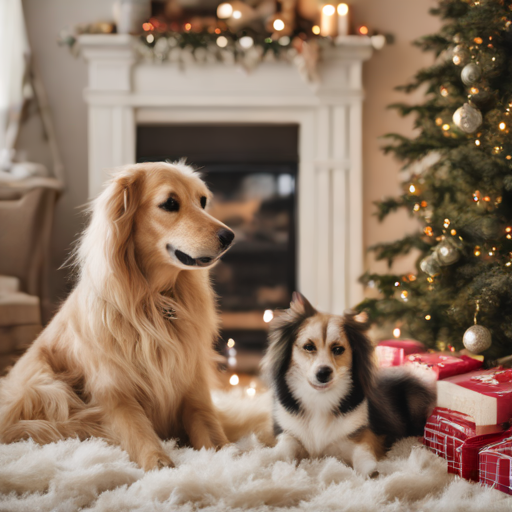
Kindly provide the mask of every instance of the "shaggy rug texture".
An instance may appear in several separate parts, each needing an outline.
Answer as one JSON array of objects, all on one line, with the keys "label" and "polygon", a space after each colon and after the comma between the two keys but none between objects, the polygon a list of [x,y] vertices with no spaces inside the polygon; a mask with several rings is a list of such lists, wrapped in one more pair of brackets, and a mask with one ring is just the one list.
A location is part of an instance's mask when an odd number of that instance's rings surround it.
[{"label": "shaggy rug texture", "polygon": [[472,511],[498,512],[512,509],[512,498],[500,492],[471,483],[446,473],[446,463],[431,453],[414,439],[407,439],[397,443],[387,457],[379,463],[380,476],[373,480],[362,478],[341,462],[332,458],[304,460],[299,463],[287,460],[288,455],[277,448],[262,447],[253,436],[219,451],[178,448],[172,440],[164,445],[177,467],[145,473],[129,460],[125,452],[98,439],[82,442],[72,439],[44,446],[29,441],[0,446],[0,511],[49,511],[68,512],[77,510],[90,511],[224,511],[339,511],[370,512],[433,511],[437,512]]}]

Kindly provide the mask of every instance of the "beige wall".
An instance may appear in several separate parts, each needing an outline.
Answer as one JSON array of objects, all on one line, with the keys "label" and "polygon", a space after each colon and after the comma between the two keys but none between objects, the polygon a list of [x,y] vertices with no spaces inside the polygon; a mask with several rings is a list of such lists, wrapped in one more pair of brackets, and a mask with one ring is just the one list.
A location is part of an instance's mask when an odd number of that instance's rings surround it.
[{"label": "beige wall", "polygon": [[[48,94],[59,144],[67,176],[67,188],[57,207],[52,246],[52,293],[56,300],[64,299],[71,284],[66,280],[67,270],[56,270],[64,262],[73,241],[82,228],[84,219],[78,208],[87,201],[87,114],[82,92],[86,84],[86,65],[82,58],[73,58],[66,48],[59,47],[56,42],[60,30],[68,25],[110,18],[112,0],[23,0],[30,41]],[[436,31],[438,27],[438,20],[428,15],[428,9],[434,5],[434,0],[356,0],[353,4],[354,21],[395,35],[395,43],[376,53],[365,66],[364,79],[366,98],[364,110],[364,238],[366,246],[382,240],[392,240],[413,229],[415,225],[404,216],[396,216],[380,225],[372,214],[375,210],[372,202],[384,196],[399,193],[398,178],[399,164],[390,156],[384,156],[379,148],[384,142],[377,138],[387,132],[411,133],[412,120],[399,118],[395,112],[386,110],[386,105],[404,99],[403,95],[393,91],[394,87],[407,81],[419,68],[432,62],[432,57],[411,46],[410,42],[420,35]],[[27,126],[20,140],[30,159],[50,163],[39,122],[35,118]],[[368,257],[367,264],[372,270],[384,268]],[[412,266],[410,262],[403,262],[402,267]]]}]

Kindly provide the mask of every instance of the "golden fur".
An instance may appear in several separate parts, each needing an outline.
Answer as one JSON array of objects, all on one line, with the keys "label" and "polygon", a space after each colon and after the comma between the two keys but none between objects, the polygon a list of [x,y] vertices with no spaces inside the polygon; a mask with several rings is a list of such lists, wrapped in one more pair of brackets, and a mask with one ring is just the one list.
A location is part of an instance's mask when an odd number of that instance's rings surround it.
[{"label": "golden fur", "polygon": [[[206,213],[201,203],[211,195],[198,175],[183,164],[150,163],[129,166],[120,170],[93,204],[91,221],[80,242],[75,255],[79,273],[77,286],[44,331],[0,383],[0,441],[5,443],[31,437],[38,443],[47,443],[71,436],[82,438],[100,436],[123,447],[134,461],[146,470],[173,464],[162,448],[161,439],[177,437],[196,448],[222,446],[227,440],[211,401],[209,382],[213,374],[213,342],[217,335],[218,321],[207,268],[190,267],[179,262],[168,247],[177,248],[197,259],[207,255],[212,265],[223,252],[217,233],[227,227]],[[166,211],[160,207],[172,195],[180,204],[179,212]],[[169,320],[165,314],[177,317]]]}]

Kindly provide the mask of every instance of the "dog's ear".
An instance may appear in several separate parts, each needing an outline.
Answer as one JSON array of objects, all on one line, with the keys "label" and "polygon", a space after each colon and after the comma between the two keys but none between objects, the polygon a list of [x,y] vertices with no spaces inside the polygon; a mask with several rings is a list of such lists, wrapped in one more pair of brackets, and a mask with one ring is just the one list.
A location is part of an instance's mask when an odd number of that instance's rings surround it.
[{"label": "dog's ear", "polygon": [[307,299],[298,291],[294,291],[292,295],[292,300],[290,304],[290,309],[295,313],[303,317],[308,317],[313,316],[317,312]]},{"label": "dog's ear", "polygon": [[120,276],[127,272],[131,273],[137,266],[134,253],[133,232],[135,214],[141,201],[142,185],[145,175],[144,170],[140,168],[127,167],[116,174],[105,189],[92,205],[92,219],[80,246],[82,264],[95,266],[93,273],[98,273],[100,268],[104,269],[108,275]]},{"label": "dog's ear", "polygon": [[367,313],[360,313],[350,310],[345,312],[343,319],[343,329],[351,347],[353,355],[353,361],[352,365],[353,371],[353,378],[363,389],[366,395],[372,392],[375,369],[375,363],[373,357],[373,346],[366,334],[369,324]]}]

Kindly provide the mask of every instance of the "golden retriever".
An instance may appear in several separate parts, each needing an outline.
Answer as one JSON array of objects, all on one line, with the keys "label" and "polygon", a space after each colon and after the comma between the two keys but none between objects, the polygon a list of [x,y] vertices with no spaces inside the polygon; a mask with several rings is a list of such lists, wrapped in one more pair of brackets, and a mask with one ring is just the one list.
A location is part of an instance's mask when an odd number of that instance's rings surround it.
[{"label": "golden retriever", "polygon": [[173,465],[160,440],[175,437],[197,449],[221,446],[228,442],[211,399],[209,382],[214,370],[213,343],[218,333],[218,319],[208,270],[229,247],[234,237],[234,233],[204,210],[211,195],[197,173],[184,164],[144,163],[125,167],[116,173],[104,191],[92,204],[92,218],[75,252],[78,275],[77,285],[51,322],[0,383],[0,441],[6,443],[30,437],[42,444],[73,436],[82,438],[100,436],[120,445],[145,470]]}]

